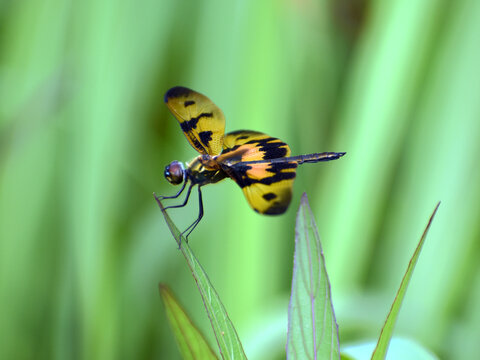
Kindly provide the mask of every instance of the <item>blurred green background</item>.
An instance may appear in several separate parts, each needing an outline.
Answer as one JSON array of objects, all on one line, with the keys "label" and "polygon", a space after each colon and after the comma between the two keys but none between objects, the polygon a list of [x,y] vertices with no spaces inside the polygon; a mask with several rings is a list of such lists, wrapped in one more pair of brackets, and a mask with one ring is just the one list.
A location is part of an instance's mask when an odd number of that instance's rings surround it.
[{"label": "blurred green background", "polygon": [[[222,1],[132,1],[4,0],[0,2],[0,359],[179,359],[158,293],[157,282],[168,283],[214,346],[210,326],[195,284],[152,196],[152,192],[169,195],[178,191],[163,179],[163,167],[172,160],[188,161],[196,155],[163,103],[163,93],[175,84],[190,87],[207,95],[226,113],[228,131],[247,129],[262,131],[288,142],[294,154],[328,151],[347,151],[346,157],[334,162],[302,166],[298,171],[293,202],[287,213],[279,217],[261,216],[251,211],[239,188],[230,180],[204,188],[205,216],[189,241],[221,297],[251,359],[284,358],[287,313],[293,257],[295,216],[302,191],[308,193],[325,251],[342,344],[377,337],[409,259],[437,201],[442,202],[419,261],[396,328],[396,335],[413,338],[445,359],[476,358],[480,352],[480,174],[478,157],[480,146],[480,0],[315,1],[311,0],[260,1],[252,0]],[[187,208],[169,212],[181,229],[193,221],[198,211],[195,195]]]}]

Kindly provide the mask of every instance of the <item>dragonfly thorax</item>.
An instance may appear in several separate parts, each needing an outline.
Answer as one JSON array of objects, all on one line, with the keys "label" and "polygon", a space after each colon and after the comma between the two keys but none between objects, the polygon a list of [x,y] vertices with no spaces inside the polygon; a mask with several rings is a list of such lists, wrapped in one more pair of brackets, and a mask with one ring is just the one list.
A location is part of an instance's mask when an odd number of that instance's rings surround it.
[{"label": "dragonfly thorax", "polygon": [[175,160],[165,167],[164,175],[167,180],[172,184],[176,185],[180,184],[184,181],[185,175],[185,170],[184,165],[180,162]]},{"label": "dragonfly thorax", "polygon": [[227,177],[227,174],[220,168],[220,164],[216,160],[216,156],[206,155],[201,155],[196,157],[191,161],[186,164],[185,177],[187,181],[191,181],[193,185],[194,184],[202,186],[208,184],[215,183]]},{"label": "dragonfly thorax", "polygon": [[208,170],[218,170],[221,168],[216,160],[217,156],[205,155],[201,155],[197,158],[202,165],[204,167]]}]

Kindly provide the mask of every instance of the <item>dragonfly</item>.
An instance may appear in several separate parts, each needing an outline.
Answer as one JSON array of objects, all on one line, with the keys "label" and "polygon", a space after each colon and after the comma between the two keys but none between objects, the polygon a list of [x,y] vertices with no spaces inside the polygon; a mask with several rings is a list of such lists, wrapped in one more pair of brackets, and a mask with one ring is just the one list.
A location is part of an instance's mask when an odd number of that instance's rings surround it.
[{"label": "dragonfly", "polygon": [[186,240],[201,220],[204,212],[201,187],[208,184],[214,184],[226,178],[234,180],[242,190],[251,208],[258,213],[268,215],[279,215],[286,211],[291,201],[293,185],[298,165],[305,163],[314,163],[335,160],[343,156],[346,152],[324,152],[290,157],[291,151],[288,145],[279,139],[257,131],[241,130],[225,133],[225,118],[222,110],[204,95],[185,87],[177,86],[168,90],[164,97],[165,104],[179,123],[182,131],[190,144],[200,155],[185,164],[176,160],[166,166],[164,172],[165,180],[174,185],[182,185],[181,189],[174,196],[159,196],[156,200],[177,199],[187,187],[185,200],[181,204],[164,207],[168,209],[184,207],[188,203],[193,187],[197,185],[198,193],[199,211],[197,219],[182,232]]}]

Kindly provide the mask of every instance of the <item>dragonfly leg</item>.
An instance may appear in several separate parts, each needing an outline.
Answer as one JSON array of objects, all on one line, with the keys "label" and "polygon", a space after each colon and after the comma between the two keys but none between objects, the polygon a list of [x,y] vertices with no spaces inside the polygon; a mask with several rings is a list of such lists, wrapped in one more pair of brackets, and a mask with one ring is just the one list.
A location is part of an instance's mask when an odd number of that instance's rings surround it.
[{"label": "dragonfly leg", "polygon": [[202,218],[204,214],[202,197],[201,186],[198,187],[199,213],[198,218],[186,229],[182,232],[182,235],[186,233],[185,239],[186,239],[188,243],[188,237],[198,224]]},{"label": "dragonfly leg", "polygon": [[[179,205],[177,205],[165,207],[165,210],[169,209],[174,208],[184,207],[187,203],[189,199],[191,192],[192,189],[194,185],[193,183],[191,184],[190,184],[189,188],[188,188],[186,197],[183,203]],[[178,197],[181,192],[175,196]]]},{"label": "dragonfly leg", "polygon": [[187,179],[183,184],[179,192],[176,194],[172,196],[158,196],[158,198],[159,200],[170,199],[178,198],[180,195],[184,190],[188,181]]}]

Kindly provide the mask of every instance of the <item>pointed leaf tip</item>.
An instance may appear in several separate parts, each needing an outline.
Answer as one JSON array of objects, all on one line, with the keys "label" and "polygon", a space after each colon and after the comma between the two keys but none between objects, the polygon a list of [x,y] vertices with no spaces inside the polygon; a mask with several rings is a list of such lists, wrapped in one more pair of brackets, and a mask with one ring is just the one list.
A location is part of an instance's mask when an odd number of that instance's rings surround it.
[{"label": "pointed leaf tip", "polygon": [[303,192],[302,196],[301,197],[301,205],[307,205],[308,207],[309,203],[308,201],[308,197],[306,193],[306,192]]},{"label": "pointed leaf tip", "polygon": [[395,324],[404,298],[421,250],[425,241],[426,237],[440,204],[440,202],[438,202],[425,228],[418,244],[410,260],[392,305],[389,314],[388,314],[384,325],[382,329],[375,349],[372,355],[372,359],[375,360],[385,359],[386,354],[392,337]]}]

